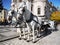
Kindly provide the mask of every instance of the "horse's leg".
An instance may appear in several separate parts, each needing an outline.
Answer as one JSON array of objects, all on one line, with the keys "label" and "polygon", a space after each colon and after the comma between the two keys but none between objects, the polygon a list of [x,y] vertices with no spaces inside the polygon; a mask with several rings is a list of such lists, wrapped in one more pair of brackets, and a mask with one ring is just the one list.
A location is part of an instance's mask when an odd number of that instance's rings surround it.
[{"label": "horse's leg", "polygon": [[22,37],[21,35],[23,34],[21,34],[22,28],[20,28],[20,38],[19,39],[23,38]]},{"label": "horse's leg", "polygon": [[34,26],[32,26],[33,33],[32,31],[33,35],[33,43],[35,43],[35,37]]},{"label": "horse's leg", "polygon": [[24,37],[23,35],[24,40],[26,40],[25,29],[24,27],[23,29],[23,33]]},{"label": "horse's leg", "polygon": [[27,25],[28,31],[28,37],[27,42],[29,42],[30,38],[30,28],[29,24]]},{"label": "horse's leg", "polygon": [[41,30],[41,26],[39,25],[37,33],[37,38],[40,38],[41,32],[40,34]]},{"label": "horse's leg", "polygon": [[17,32],[19,36],[20,41],[21,39],[21,28],[17,28]]}]

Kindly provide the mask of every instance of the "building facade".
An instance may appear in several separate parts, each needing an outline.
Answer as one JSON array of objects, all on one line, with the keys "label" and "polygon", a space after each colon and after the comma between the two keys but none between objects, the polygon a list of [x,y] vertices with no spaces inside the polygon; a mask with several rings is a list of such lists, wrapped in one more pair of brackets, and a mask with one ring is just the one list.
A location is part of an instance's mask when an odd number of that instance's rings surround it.
[{"label": "building facade", "polygon": [[8,13],[7,9],[4,9],[3,6],[2,0],[0,0],[0,23],[5,21],[5,20],[7,16],[7,11]]},{"label": "building facade", "polygon": [[0,22],[5,22],[5,21],[7,17],[8,11],[5,9],[3,9],[0,13]]},{"label": "building facade", "polygon": [[48,2],[47,0],[45,10],[45,14],[47,18],[51,18],[50,17],[52,13],[53,12],[57,11],[57,8],[51,3],[53,2]]},{"label": "building facade", "polygon": [[[12,0],[11,7],[11,9],[17,11],[17,7],[20,6],[18,5],[24,1],[27,7],[27,9],[35,15],[40,17],[44,17],[49,18],[52,12],[57,10],[53,5],[53,4],[48,2],[48,0]],[[14,4],[14,5],[13,6],[13,4]]]}]

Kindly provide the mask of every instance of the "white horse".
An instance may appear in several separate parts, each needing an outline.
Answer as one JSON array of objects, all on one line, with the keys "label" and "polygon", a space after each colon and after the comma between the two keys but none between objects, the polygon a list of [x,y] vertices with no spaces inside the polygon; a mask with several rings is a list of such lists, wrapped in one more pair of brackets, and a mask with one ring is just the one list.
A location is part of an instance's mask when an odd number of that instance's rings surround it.
[{"label": "white horse", "polygon": [[8,13],[7,19],[8,23],[11,23],[12,18],[11,9]]},{"label": "white horse", "polygon": [[15,11],[11,10],[8,12],[7,20],[10,25],[15,25],[17,20],[17,14],[19,14]]},{"label": "white horse", "polygon": [[[34,15],[31,12],[29,12],[29,10],[28,10],[24,7],[23,8],[20,7],[18,8],[18,11],[20,14],[22,14],[23,17],[24,19],[23,19],[26,23],[27,24],[27,27],[28,29],[27,30],[28,30],[28,39],[27,39],[29,41],[30,40],[30,34],[31,33],[30,30],[32,30],[32,35],[33,35],[33,42],[35,42],[35,30],[36,30],[38,23],[40,27],[40,23],[38,22],[38,17]],[[27,10],[29,12],[28,14],[25,12]],[[21,37],[21,34],[20,34],[20,37]],[[27,15],[29,16],[27,17]],[[30,13],[31,13],[31,14]],[[27,14],[27,15],[26,14]]]}]

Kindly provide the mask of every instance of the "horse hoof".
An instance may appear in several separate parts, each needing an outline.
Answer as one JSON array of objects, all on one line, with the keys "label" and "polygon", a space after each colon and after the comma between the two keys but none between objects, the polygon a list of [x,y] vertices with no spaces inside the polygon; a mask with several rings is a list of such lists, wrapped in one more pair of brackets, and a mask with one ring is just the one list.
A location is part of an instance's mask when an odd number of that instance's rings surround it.
[{"label": "horse hoof", "polygon": [[40,38],[40,36],[37,36],[37,38]]},{"label": "horse hoof", "polygon": [[20,40],[21,40],[21,38],[17,38]]},{"label": "horse hoof", "polygon": [[33,41],[33,43],[36,43],[36,41]]},{"label": "horse hoof", "polygon": [[26,38],[23,39],[26,40]]},{"label": "horse hoof", "polygon": [[30,42],[28,39],[27,42]]}]

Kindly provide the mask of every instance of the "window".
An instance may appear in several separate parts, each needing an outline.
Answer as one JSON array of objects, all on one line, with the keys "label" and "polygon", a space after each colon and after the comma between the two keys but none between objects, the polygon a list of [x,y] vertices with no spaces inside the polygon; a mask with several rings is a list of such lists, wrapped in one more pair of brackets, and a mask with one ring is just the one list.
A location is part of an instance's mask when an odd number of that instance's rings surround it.
[{"label": "window", "polygon": [[17,0],[13,0],[13,2],[17,2]]},{"label": "window", "polygon": [[47,7],[44,8],[45,13],[45,15],[47,11]]},{"label": "window", "polygon": [[38,14],[40,14],[40,8],[38,8]]},{"label": "window", "polygon": [[31,5],[31,12],[33,9],[33,5]]},{"label": "window", "polygon": [[22,0],[19,0],[19,2],[22,2]]},{"label": "window", "polygon": [[50,8],[51,13],[52,12],[52,8]]}]

